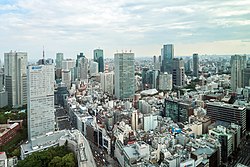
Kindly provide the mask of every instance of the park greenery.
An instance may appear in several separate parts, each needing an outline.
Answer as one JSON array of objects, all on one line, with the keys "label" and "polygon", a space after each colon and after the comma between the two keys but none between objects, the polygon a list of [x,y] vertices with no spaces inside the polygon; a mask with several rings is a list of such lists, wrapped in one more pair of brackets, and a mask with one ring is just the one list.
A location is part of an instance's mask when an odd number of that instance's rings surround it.
[{"label": "park greenery", "polygon": [[18,162],[17,167],[48,167],[76,167],[77,165],[75,157],[73,153],[68,149],[67,145],[62,145],[64,146],[52,147],[47,150],[42,151],[33,153],[23,160],[19,161]]},{"label": "park greenery", "polygon": [[16,135],[11,141],[4,145],[0,146],[0,151],[2,151],[6,152],[7,156],[10,157],[15,156],[19,157],[20,155],[20,146],[26,139],[27,141],[27,113],[25,112],[20,112],[18,111],[25,110],[26,110],[27,106],[25,106],[15,109],[10,108],[12,107],[6,106],[8,107],[0,108],[0,124],[6,124],[8,119],[13,120],[23,120],[23,125],[22,129],[19,130]]}]

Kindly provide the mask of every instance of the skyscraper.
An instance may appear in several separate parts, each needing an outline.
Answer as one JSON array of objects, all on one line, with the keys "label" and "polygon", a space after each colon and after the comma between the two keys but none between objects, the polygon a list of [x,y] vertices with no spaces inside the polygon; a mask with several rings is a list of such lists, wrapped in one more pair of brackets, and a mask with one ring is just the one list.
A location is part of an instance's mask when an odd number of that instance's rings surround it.
[{"label": "skyscraper", "polygon": [[174,57],[174,45],[172,44],[166,44],[168,45],[163,45],[163,60],[172,60]]},{"label": "skyscraper", "polygon": [[62,69],[62,62],[64,58],[63,53],[56,53],[56,69]]},{"label": "skyscraper", "polygon": [[172,75],[173,79],[172,81],[174,86],[184,86],[185,82],[184,78],[185,74],[184,61],[185,60],[176,58],[174,59],[173,60]]},{"label": "skyscraper", "polygon": [[78,59],[77,74],[77,78],[81,81],[88,79],[88,59],[84,56],[85,57],[81,57]]},{"label": "skyscraper", "polygon": [[112,72],[106,72],[108,73],[104,72],[106,73],[100,73],[100,75],[101,87],[103,91],[110,94],[111,95],[113,95],[114,87],[114,82],[113,77],[114,79],[114,73]]},{"label": "skyscraper", "polygon": [[12,51],[9,53],[5,53],[4,56],[4,64],[5,82],[6,90],[8,93],[8,105],[12,106],[13,107],[19,107],[23,105],[27,104],[27,69],[26,71],[27,63],[27,53],[25,52],[12,52]]},{"label": "skyscraper", "polygon": [[115,73],[115,96],[120,99],[122,99],[133,98],[135,91],[135,76],[134,57],[134,53],[117,53],[114,55]]},{"label": "skyscraper", "polygon": [[98,63],[98,71],[100,72],[104,72],[104,65],[103,50],[101,49],[95,49],[94,52],[94,61]]},{"label": "skyscraper", "polygon": [[172,61],[174,57],[174,45],[172,44],[166,44],[168,45],[163,45],[162,52],[162,72],[166,72],[170,73],[172,72],[171,68],[172,70]]},{"label": "skyscraper", "polygon": [[232,56],[231,57],[231,87],[232,91],[234,91],[235,92],[237,88],[242,88],[243,86],[243,71],[245,67],[246,69],[246,56],[234,55]]},{"label": "skyscraper", "polygon": [[28,66],[28,139],[30,140],[35,137],[42,135],[43,135],[49,132],[53,132],[55,128],[54,127],[55,116],[54,113],[54,66],[52,65],[40,65],[38,66]]},{"label": "skyscraper", "polygon": [[196,77],[198,77],[199,63],[199,58],[197,53],[194,53],[193,56],[193,75]]},{"label": "skyscraper", "polygon": [[245,68],[243,71],[243,87],[250,86],[250,68]]}]

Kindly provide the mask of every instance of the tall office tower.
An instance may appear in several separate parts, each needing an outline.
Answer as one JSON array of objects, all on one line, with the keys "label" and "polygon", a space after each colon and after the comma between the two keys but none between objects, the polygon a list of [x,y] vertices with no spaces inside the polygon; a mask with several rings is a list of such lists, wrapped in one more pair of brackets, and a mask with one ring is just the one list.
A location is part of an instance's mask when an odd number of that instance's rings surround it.
[{"label": "tall office tower", "polygon": [[166,44],[168,45],[163,45],[162,52],[162,72],[165,72],[172,73],[172,61],[174,57],[174,45],[172,44]]},{"label": "tall office tower", "polygon": [[162,74],[160,74],[159,77],[159,90],[164,91],[168,90],[172,90],[172,84],[173,86],[172,81],[172,74],[164,73]]},{"label": "tall office tower", "polygon": [[54,111],[54,66],[52,65],[40,65],[38,66],[28,66],[28,139],[31,141],[32,138],[42,135],[44,135],[49,132],[53,132],[55,128],[54,125],[55,118]]},{"label": "tall office tower", "polygon": [[243,78],[242,73],[243,75],[243,69],[246,68],[246,56],[234,55],[232,56],[231,57],[231,87],[232,91],[234,91],[235,92],[237,88],[242,88],[243,86]]},{"label": "tall office tower", "polygon": [[62,69],[62,62],[64,58],[64,57],[63,53],[56,53],[56,69]]},{"label": "tall office tower", "polygon": [[67,87],[69,90],[71,87],[71,83],[72,79],[71,72],[70,70],[63,70],[62,73],[62,83],[64,83]]},{"label": "tall office tower", "polygon": [[115,73],[115,96],[120,99],[122,99],[133,98],[135,91],[135,76],[134,57],[134,53],[117,53],[114,55]]},{"label": "tall office tower", "polygon": [[101,85],[103,91],[110,94],[111,95],[113,95],[114,87],[114,78],[113,80],[114,76],[114,73],[112,72],[109,72],[105,73],[100,73],[100,77]]},{"label": "tall office tower", "polygon": [[9,53],[5,53],[4,56],[4,64],[5,82],[6,90],[8,93],[8,105],[12,106],[13,107],[19,107],[23,105],[27,104],[27,69],[26,71],[27,63],[27,53],[25,52],[12,52],[12,51]]},{"label": "tall office tower", "polygon": [[174,58],[173,60],[172,75],[173,79],[172,81],[174,86],[184,86],[185,84],[185,75],[184,60],[182,59]]},{"label": "tall office tower", "polygon": [[81,57],[78,59],[77,74],[77,78],[81,81],[88,79],[88,59],[84,56],[85,57]]},{"label": "tall office tower", "polygon": [[243,71],[243,88],[247,86],[250,86],[250,68],[248,67],[249,68],[245,68]]},{"label": "tall office tower", "polygon": [[211,102],[207,103],[207,114],[211,119],[213,121],[222,121],[232,123],[234,123],[241,126],[241,132],[244,134],[246,130],[246,108],[241,106],[234,105],[218,102]]},{"label": "tall office tower", "polygon": [[101,49],[95,49],[94,52],[94,61],[98,63],[98,71],[100,72],[104,72],[104,63],[103,50]]},{"label": "tall office tower", "polygon": [[193,56],[193,76],[198,77],[199,75],[198,71],[199,69],[199,58],[197,53],[194,53]]},{"label": "tall office tower", "polygon": [[0,92],[3,90],[4,86],[4,72],[3,74],[0,70]]},{"label": "tall office tower", "polygon": [[98,73],[98,63],[93,61],[92,59],[89,64],[90,64],[89,67],[90,65],[89,70],[90,76],[96,76]]},{"label": "tall office tower", "polygon": [[70,70],[75,67],[76,62],[75,61],[74,59],[66,59],[62,61],[62,70]]},{"label": "tall office tower", "polygon": [[160,70],[161,62],[159,60],[159,58],[158,60],[156,56],[154,56],[153,59],[154,70]]}]

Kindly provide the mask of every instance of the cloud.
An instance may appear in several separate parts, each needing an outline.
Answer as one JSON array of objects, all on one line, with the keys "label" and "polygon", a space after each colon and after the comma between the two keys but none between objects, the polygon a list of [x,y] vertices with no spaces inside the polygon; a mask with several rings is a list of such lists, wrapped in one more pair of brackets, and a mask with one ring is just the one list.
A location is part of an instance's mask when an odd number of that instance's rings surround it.
[{"label": "cloud", "polygon": [[[142,50],[135,49],[139,55],[148,55],[160,53],[161,44],[168,43],[182,44],[191,42],[194,49],[199,43],[203,43],[230,40],[230,45],[232,40],[239,41],[237,40],[245,41],[250,39],[250,2],[246,0],[239,1],[233,0],[223,1],[207,0],[203,1],[193,0],[167,1],[157,0],[153,1],[145,0],[83,0],[48,0],[44,1],[38,0],[14,0],[10,1],[1,1],[0,6],[0,40],[2,47],[1,52],[5,52],[9,49],[13,49],[17,48],[27,50],[31,52],[33,57],[40,52],[36,49],[47,44],[50,55],[58,51],[65,51],[71,56],[78,52],[83,50],[92,55],[92,49],[99,46],[106,49],[106,53],[111,56],[114,51],[126,48],[139,48]],[[152,51],[140,48],[149,48],[152,46]],[[179,54],[185,54],[185,47],[181,53]],[[160,48],[155,51],[156,45]],[[225,50],[220,51],[225,53]]]}]

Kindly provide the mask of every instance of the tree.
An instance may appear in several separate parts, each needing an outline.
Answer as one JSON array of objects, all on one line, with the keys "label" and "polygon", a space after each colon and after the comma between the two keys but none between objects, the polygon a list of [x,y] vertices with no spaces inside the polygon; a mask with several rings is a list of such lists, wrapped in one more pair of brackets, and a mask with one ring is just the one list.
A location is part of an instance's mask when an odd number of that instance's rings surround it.
[{"label": "tree", "polygon": [[74,154],[72,153],[68,153],[70,154],[66,154],[62,159],[63,163],[64,163],[65,167],[75,167],[76,166],[74,158]]},{"label": "tree", "polygon": [[49,164],[48,167],[63,167],[63,165],[62,158],[58,156],[57,156],[53,158]]}]

